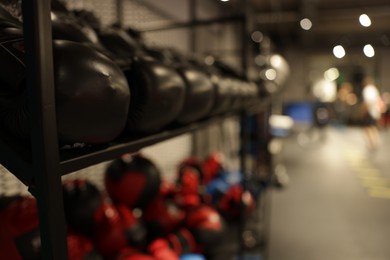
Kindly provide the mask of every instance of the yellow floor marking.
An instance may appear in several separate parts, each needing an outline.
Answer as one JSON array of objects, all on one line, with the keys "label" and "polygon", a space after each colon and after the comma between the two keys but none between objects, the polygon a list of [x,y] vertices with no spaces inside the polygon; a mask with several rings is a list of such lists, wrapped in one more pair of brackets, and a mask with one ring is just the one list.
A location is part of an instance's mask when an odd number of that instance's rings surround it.
[{"label": "yellow floor marking", "polygon": [[348,163],[352,166],[356,167],[367,168],[372,167],[372,165],[370,163],[362,161],[363,160],[355,160],[347,159]]},{"label": "yellow floor marking", "polygon": [[343,153],[345,157],[350,158],[364,158],[364,155],[360,153],[347,153],[345,152]]},{"label": "yellow floor marking", "polygon": [[368,177],[376,177],[380,176],[380,172],[378,170],[374,169],[361,169],[357,168],[359,169],[355,169],[357,174],[361,177],[367,176]]},{"label": "yellow floor marking", "polygon": [[368,191],[371,190],[377,190],[390,188],[387,186],[379,185],[375,186],[377,185],[372,185],[367,187]]},{"label": "yellow floor marking", "polygon": [[353,168],[357,174],[359,178],[360,182],[362,186],[367,188],[369,197],[376,198],[390,199],[390,179],[383,177],[378,169],[374,168],[370,161],[366,159],[362,153],[347,149],[344,152],[344,156],[346,160]]},{"label": "yellow floor marking", "polygon": [[351,148],[344,148],[344,154],[349,155],[359,155],[363,156],[364,154],[364,153],[355,149]]},{"label": "yellow floor marking", "polygon": [[383,179],[362,179],[361,182],[362,186],[367,187],[376,186],[380,186],[384,187],[388,186],[389,180]]},{"label": "yellow floor marking", "polygon": [[381,198],[390,199],[390,188],[377,188],[375,189],[369,189],[369,196],[377,198]]},{"label": "yellow floor marking", "polygon": [[360,161],[357,165],[362,168],[371,168],[373,167],[371,163],[366,161]]},{"label": "yellow floor marking", "polygon": [[364,156],[354,155],[351,154],[347,155],[349,154],[344,154],[345,158],[349,160],[355,161],[359,160],[363,160],[364,158]]},{"label": "yellow floor marking", "polygon": [[348,163],[353,166],[356,167],[367,167],[368,165],[361,164],[360,161],[353,161],[349,159],[349,161],[347,158]]},{"label": "yellow floor marking", "polygon": [[364,181],[367,180],[367,181],[371,180],[376,181],[389,182],[389,179],[381,176],[359,176],[360,179]]}]

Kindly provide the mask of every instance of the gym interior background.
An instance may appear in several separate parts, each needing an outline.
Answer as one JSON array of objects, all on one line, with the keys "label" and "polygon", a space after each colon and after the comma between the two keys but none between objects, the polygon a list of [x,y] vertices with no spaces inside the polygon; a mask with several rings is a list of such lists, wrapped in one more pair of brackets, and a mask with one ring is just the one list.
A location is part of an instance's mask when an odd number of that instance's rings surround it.
[{"label": "gym interior background", "polygon": [[[387,0],[356,1],[316,0],[232,0],[228,1],[210,0],[63,0],[63,4],[70,10],[92,10],[104,28],[120,21],[120,27],[136,29],[147,46],[176,49],[190,58],[202,59],[207,65],[217,58],[239,75],[246,75],[248,80],[257,84],[259,101],[267,104],[243,122],[242,113],[235,111],[217,122],[187,132],[174,138],[143,147],[141,153],[159,167],[162,178],[169,183],[175,183],[179,164],[191,156],[203,158],[216,151],[223,155],[223,168],[233,176],[242,169],[242,159],[245,158],[246,169],[257,170],[244,177],[253,182],[242,186],[247,190],[255,186],[256,208],[249,215],[227,222],[228,236],[216,251],[199,254],[199,250],[181,255],[181,259],[262,259],[276,260],[285,259],[371,259],[375,260],[390,259],[388,216],[388,201],[390,197],[387,153],[388,131],[387,108],[378,122],[380,142],[376,147],[370,147],[367,142],[360,116],[362,82],[367,77],[372,78],[386,103],[386,92],[390,92],[390,77],[387,71],[390,64],[390,5]],[[105,193],[105,173],[112,160],[108,160],[62,176],[63,183],[86,179]],[[3,166],[0,170],[0,195],[7,198],[15,195],[30,196],[29,188]],[[160,256],[152,250],[131,250],[114,259],[180,259],[175,255]],[[18,10],[21,1],[1,0],[0,5],[8,10]],[[242,127],[247,124],[253,133],[249,133],[249,148],[243,145]],[[315,118],[313,108],[322,105],[326,112],[324,118]],[[358,17],[367,14],[371,20],[371,26],[362,26]],[[348,84],[349,99],[342,100],[340,90]],[[279,58],[279,65],[273,68],[269,58],[274,55]],[[335,46],[342,46],[346,54],[336,57]],[[365,53],[363,49],[368,43],[373,47],[374,55]],[[244,148],[250,151],[246,156],[241,155]],[[20,13],[13,11],[13,15],[20,18]]]}]

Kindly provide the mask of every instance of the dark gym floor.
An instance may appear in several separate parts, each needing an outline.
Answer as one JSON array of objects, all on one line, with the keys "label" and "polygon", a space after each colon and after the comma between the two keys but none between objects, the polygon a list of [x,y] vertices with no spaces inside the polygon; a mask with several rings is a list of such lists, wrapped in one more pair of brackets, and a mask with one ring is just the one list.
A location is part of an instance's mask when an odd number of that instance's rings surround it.
[{"label": "dark gym floor", "polygon": [[275,159],[275,163],[282,163],[286,168],[291,181],[285,189],[272,191],[272,203],[268,260],[390,260],[390,130],[381,130],[381,144],[377,149],[371,150],[367,148],[364,137],[363,130],[359,128],[331,127],[326,129],[322,136],[315,135],[311,139],[305,135],[293,136],[285,140],[282,153]]}]

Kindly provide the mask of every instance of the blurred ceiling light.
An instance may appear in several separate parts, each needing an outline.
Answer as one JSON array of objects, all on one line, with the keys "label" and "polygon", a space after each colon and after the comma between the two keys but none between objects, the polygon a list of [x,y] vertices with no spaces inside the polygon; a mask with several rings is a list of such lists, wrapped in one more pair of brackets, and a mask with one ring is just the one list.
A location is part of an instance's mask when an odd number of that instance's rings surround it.
[{"label": "blurred ceiling light", "polygon": [[363,97],[364,101],[369,102],[375,102],[377,101],[379,97],[379,93],[377,88],[373,85],[371,84],[364,86]]},{"label": "blurred ceiling light", "polygon": [[312,26],[312,23],[310,19],[306,18],[305,18],[301,20],[300,23],[301,28],[305,30],[310,30]]},{"label": "blurred ceiling light", "polygon": [[219,0],[222,2],[228,2],[230,0]]},{"label": "blurred ceiling light", "polygon": [[361,14],[359,17],[359,21],[361,25],[365,27],[369,27],[371,24],[371,20],[367,14]]},{"label": "blurred ceiling light", "polygon": [[349,93],[346,97],[346,101],[347,105],[353,106],[353,105],[357,104],[357,100],[358,102],[356,94],[352,93]]},{"label": "blurred ceiling light", "polygon": [[312,89],[312,91],[313,95],[323,102],[331,102],[335,100],[337,96],[337,87],[335,82],[333,82],[325,80],[318,80],[314,85]]},{"label": "blurred ceiling light", "polygon": [[344,46],[338,45],[333,48],[333,52],[334,56],[338,58],[342,58],[344,57],[346,53],[345,54],[345,49],[342,47]]},{"label": "blurred ceiling light", "polygon": [[328,81],[332,81],[336,80],[339,76],[339,72],[337,68],[331,68],[329,69],[324,72],[324,78]]},{"label": "blurred ceiling light", "polygon": [[274,114],[269,117],[269,123],[271,127],[276,128],[291,129],[293,126],[294,122],[292,118],[290,116],[280,115],[279,115]]},{"label": "blurred ceiling light", "polygon": [[272,55],[270,59],[270,63],[273,67],[278,68],[282,65],[283,60],[281,56],[276,54],[274,55]]},{"label": "blurred ceiling light", "polygon": [[260,66],[264,66],[266,64],[267,60],[265,56],[260,54],[256,56],[254,60],[256,65]]},{"label": "blurred ceiling light", "polygon": [[277,73],[275,69],[268,69],[265,71],[265,75],[266,79],[270,80],[271,81],[276,79],[277,75]]},{"label": "blurred ceiling light", "polygon": [[269,93],[273,93],[277,91],[278,90],[278,86],[273,82],[272,81],[268,81],[264,83],[265,90]]},{"label": "blurred ceiling light", "polygon": [[263,40],[264,36],[260,31],[256,31],[251,34],[251,39],[255,42],[259,43]]},{"label": "blurred ceiling light", "polygon": [[206,65],[210,66],[214,64],[215,60],[215,58],[213,56],[209,55],[205,57],[204,61]]},{"label": "blurred ceiling light", "polygon": [[365,55],[366,56],[371,58],[371,57],[375,56],[375,51],[372,45],[368,44],[364,46],[363,51]]}]

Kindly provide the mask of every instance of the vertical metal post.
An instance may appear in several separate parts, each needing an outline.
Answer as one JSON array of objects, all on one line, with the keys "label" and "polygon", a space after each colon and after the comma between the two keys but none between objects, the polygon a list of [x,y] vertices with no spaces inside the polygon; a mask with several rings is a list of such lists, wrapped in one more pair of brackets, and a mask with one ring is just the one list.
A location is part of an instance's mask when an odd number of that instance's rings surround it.
[{"label": "vertical metal post", "polygon": [[[242,74],[243,76],[247,76],[248,64],[248,31],[248,26],[247,28],[248,19],[246,16],[245,11],[243,14],[241,25],[242,36],[241,43],[241,60]],[[246,1],[244,0],[244,4]]]},{"label": "vertical metal post", "polygon": [[[244,111],[240,115],[241,121],[241,140],[240,163],[241,171],[243,175],[243,190],[247,192],[248,186],[247,153],[250,153],[249,148],[250,136],[248,122],[248,114]],[[242,76],[246,78],[248,69],[248,58],[249,52],[248,43],[249,27],[248,23],[249,19],[247,18],[249,7],[249,2],[246,0],[242,0],[241,5],[242,10],[241,33],[241,58]],[[245,256],[245,247],[244,234],[246,227],[246,222],[245,209],[244,202],[241,202],[240,221],[239,236],[240,250],[239,254],[243,259]]]},{"label": "vertical metal post", "polygon": [[[201,134],[204,138],[204,131],[202,132],[198,130],[191,134],[191,136],[192,154],[198,156],[202,153],[201,152],[199,148],[200,138]],[[189,29],[189,46],[188,46],[191,53],[196,53],[197,49],[197,36],[196,32],[197,28],[196,26],[190,26]],[[197,17],[197,0],[188,0],[188,11],[189,19],[191,24],[195,24]]]},{"label": "vertical metal post", "polygon": [[[273,102],[271,102],[264,110],[261,116],[263,121],[261,125],[262,125],[263,129],[260,129],[261,133],[261,138],[264,138],[266,141],[266,145],[263,147],[264,151],[264,155],[267,159],[265,163],[267,164],[269,170],[267,178],[267,182],[269,183],[271,182],[274,169],[273,160],[273,155],[269,153],[268,147],[271,140],[270,131],[269,118],[272,113],[273,108],[272,107]],[[262,211],[263,215],[264,227],[264,237],[265,245],[262,252],[262,256],[264,260],[269,259],[269,244],[271,223],[272,201],[272,196],[273,188],[268,188],[262,192],[264,206],[264,210]],[[272,100],[274,99],[272,96]]]},{"label": "vertical metal post", "polygon": [[[195,26],[193,26],[189,28],[190,30],[190,50],[192,53],[196,53],[197,49],[197,27]],[[190,21],[191,23],[195,23],[197,19],[197,0],[189,0],[189,15]]]},{"label": "vertical metal post", "polygon": [[55,110],[55,97],[53,67],[52,38],[50,15],[50,0],[24,0],[22,3],[24,26],[25,47],[26,51],[27,84],[29,93],[29,107],[31,118],[31,138],[33,163],[34,185],[30,187],[37,199],[39,214],[41,236],[42,252],[42,259],[50,259],[63,260],[67,259],[66,231],[61,184],[61,178],[59,172],[59,156]]},{"label": "vertical metal post", "polygon": [[[247,189],[248,174],[247,171],[247,158],[249,138],[248,124],[247,120],[248,116],[244,111],[240,115],[240,124],[241,128],[240,137],[240,170],[242,174],[243,178],[242,185],[245,192]],[[245,233],[246,225],[245,205],[241,198],[240,209],[240,214],[238,234],[239,252],[240,259],[244,258],[245,250],[244,231]]]},{"label": "vertical metal post", "polygon": [[124,13],[123,8],[124,10],[124,5],[123,0],[116,0],[116,8],[117,20],[117,24],[121,27],[123,27],[124,21]]},{"label": "vertical metal post", "polygon": [[[242,10],[241,31],[241,60],[242,76],[245,77],[247,76],[248,66],[248,53],[249,55],[248,48],[248,17],[247,19],[248,1],[246,0],[242,0],[241,6]],[[245,177],[247,169],[246,164],[246,155],[249,138],[248,137],[249,133],[248,132],[248,128],[246,123],[247,115],[244,111],[241,115],[241,143],[242,141],[241,148],[241,170]]]},{"label": "vertical metal post", "polygon": [[[241,31],[241,60],[242,76],[245,77],[247,76],[248,64],[248,32],[247,34],[248,28],[248,20],[246,16],[247,6],[247,0],[242,0],[241,6],[242,10]],[[247,123],[246,121],[248,116],[246,112],[242,112],[240,116],[241,118],[241,144],[240,165],[241,169],[244,179],[244,188],[246,188],[246,175],[247,177],[246,155],[248,148],[249,136]]]}]

